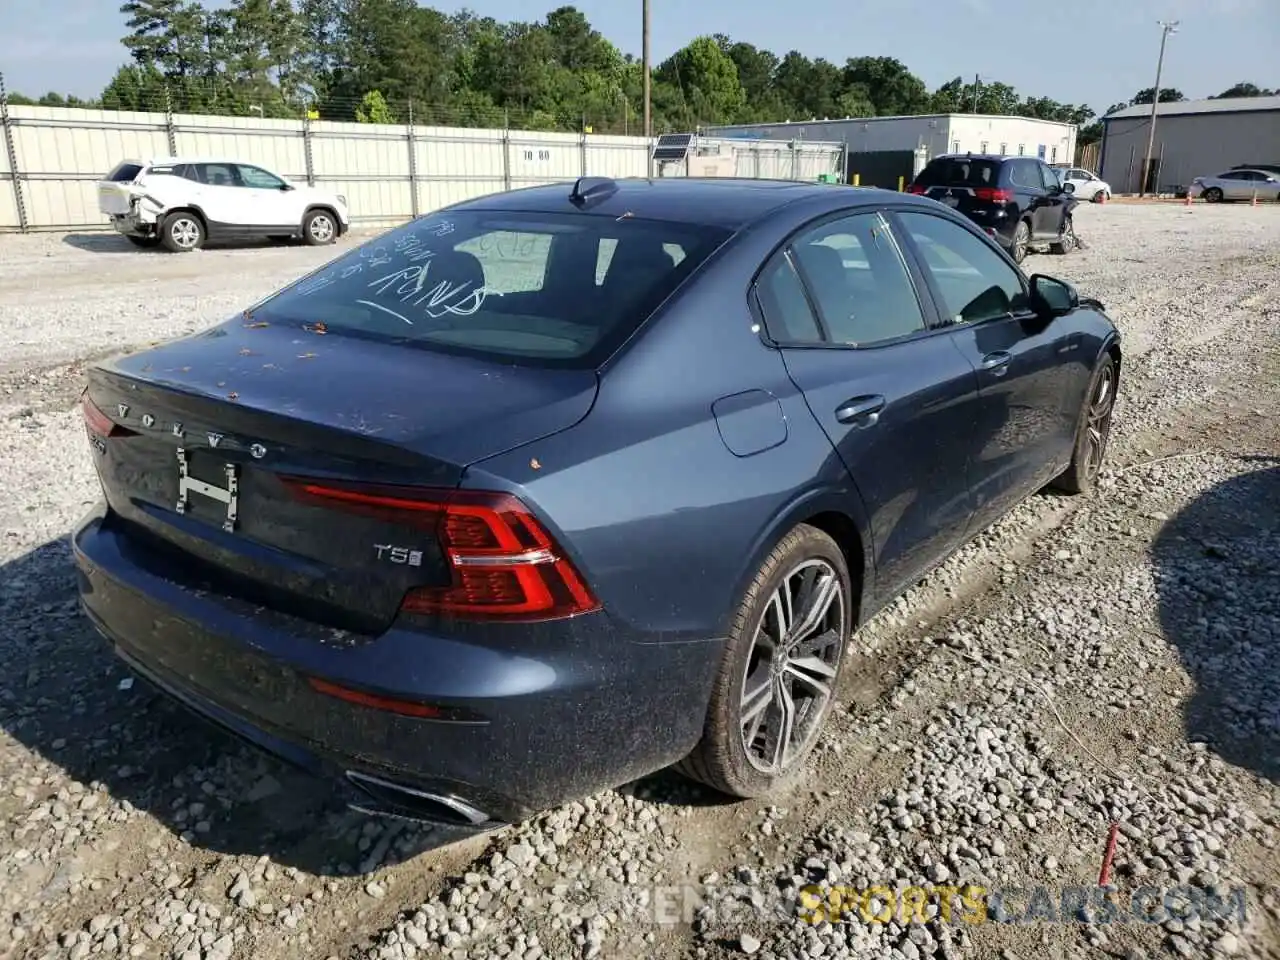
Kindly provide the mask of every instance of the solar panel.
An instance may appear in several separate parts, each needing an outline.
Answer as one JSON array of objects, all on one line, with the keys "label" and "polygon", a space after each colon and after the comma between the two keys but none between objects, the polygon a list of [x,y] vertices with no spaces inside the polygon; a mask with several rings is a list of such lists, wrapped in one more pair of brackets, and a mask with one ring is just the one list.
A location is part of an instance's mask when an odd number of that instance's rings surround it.
[{"label": "solar panel", "polygon": [[686,159],[693,140],[693,134],[666,134],[659,137],[652,154],[652,159],[663,161],[680,161]]}]

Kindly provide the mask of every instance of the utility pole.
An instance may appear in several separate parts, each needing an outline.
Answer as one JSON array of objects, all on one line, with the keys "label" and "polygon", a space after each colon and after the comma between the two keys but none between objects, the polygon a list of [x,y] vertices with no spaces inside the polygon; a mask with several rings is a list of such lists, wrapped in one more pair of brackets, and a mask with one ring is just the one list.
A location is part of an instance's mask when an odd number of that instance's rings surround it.
[{"label": "utility pole", "polygon": [[980,79],[980,74],[975,74],[974,89],[973,114],[977,115],[979,111],[979,96],[981,77]]},{"label": "utility pole", "polygon": [[1155,136],[1157,117],[1157,111],[1160,100],[1162,69],[1163,60],[1167,39],[1170,34],[1176,33],[1180,21],[1157,21],[1162,31],[1149,126],[1149,134],[1147,148],[1141,175],[1139,196],[1144,196],[1150,175],[1150,169]]},{"label": "utility pole", "polygon": [[644,118],[643,117],[644,136],[649,139],[652,135],[651,96],[650,20],[650,0],[642,0],[643,17],[642,38],[643,84]]}]

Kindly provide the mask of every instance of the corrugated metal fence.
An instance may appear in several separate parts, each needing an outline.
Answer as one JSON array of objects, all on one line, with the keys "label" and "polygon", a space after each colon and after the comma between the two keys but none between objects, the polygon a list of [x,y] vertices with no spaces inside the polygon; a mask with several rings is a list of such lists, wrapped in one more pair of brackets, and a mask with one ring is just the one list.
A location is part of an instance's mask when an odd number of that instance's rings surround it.
[{"label": "corrugated metal fence", "polygon": [[[372,226],[393,223],[468,198],[498,191],[572,179],[585,175],[620,177],[649,175],[650,142],[643,137],[189,115],[6,105],[0,96],[4,140],[0,154],[0,231],[107,228],[106,218],[98,212],[95,183],[120,161],[175,155],[233,158],[266,166],[289,178],[329,188],[347,197],[355,224]],[[741,175],[782,179],[796,178],[797,162],[786,145],[745,144],[734,149],[754,154],[751,164],[740,163]],[[839,150],[818,165],[828,167],[839,162]],[[800,164],[808,180],[813,160]]]}]

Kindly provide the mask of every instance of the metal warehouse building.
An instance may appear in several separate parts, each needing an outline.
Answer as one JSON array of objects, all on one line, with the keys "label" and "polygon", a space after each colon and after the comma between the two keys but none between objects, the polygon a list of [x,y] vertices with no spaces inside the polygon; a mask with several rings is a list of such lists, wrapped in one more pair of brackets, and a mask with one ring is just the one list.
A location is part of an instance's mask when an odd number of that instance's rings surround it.
[{"label": "metal warehouse building", "polygon": [[823,141],[845,143],[849,153],[847,176],[851,182],[856,174],[861,184],[897,189],[900,176],[908,182],[931,157],[950,152],[985,152],[1015,156],[1039,156],[1049,163],[1074,163],[1077,130],[1076,125],[1021,117],[971,114],[938,114],[934,115],[816,120],[707,128],[704,132],[719,137],[748,137],[775,140]]},{"label": "metal warehouse building", "polygon": [[[1280,96],[1220,99],[1160,103],[1157,107],[1155,141],[1152,147],[1152,175],[1147,178],[1147,189],[1178,193],[1197,176],[1211,176],[1237,165],[1257,163],[1280,164]],[[1100,174],[1116,193],[1138,193],[1150,133],[1151,105],[1145,104],[1122,109],[1104,117],[1104,134],[1101,150]]]}]

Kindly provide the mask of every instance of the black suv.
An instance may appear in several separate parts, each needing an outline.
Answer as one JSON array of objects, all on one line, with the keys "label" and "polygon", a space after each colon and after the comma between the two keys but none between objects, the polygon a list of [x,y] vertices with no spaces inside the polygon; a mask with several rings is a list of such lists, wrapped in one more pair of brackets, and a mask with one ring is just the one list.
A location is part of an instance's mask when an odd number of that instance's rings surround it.
[{"label": "black suv", "polygon": [[1076,245],[1071,213],[1077,202],[1071,197],[1074,187],[1063,183],[1052,169],[1037,158],[971,154],[937,156],[915,177],[909,189],[911,193],[923,195],[955,208],[982,228],[1008,251],[1016,262],[1021,262],[1031,245],[1046,242],[1055,253],[1067,252]]}]

